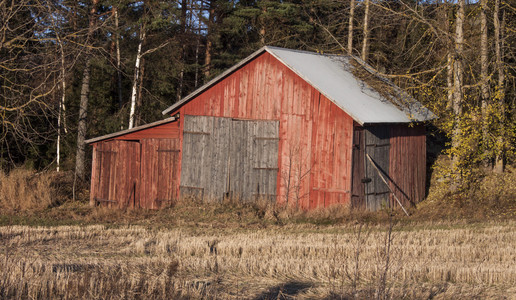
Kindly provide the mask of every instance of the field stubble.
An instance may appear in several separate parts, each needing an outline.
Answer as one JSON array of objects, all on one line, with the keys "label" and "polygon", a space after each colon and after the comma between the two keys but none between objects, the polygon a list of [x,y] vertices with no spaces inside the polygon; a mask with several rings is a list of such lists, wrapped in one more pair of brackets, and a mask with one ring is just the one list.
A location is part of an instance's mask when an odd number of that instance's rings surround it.
[{"label": "field stubble", "polygon": [[10,226],[0,227],[0,298],[244,298],[258,299],[295,298],[379,298],[433,299],[464,298],[512,298],[516,291],[516,239],[515,222],[509,221],[502,223],[485,223],[480,226],[453,226],[406,228],[394,229],[384,292],[379,291],[379,279],[385,271],[386,252],[385,248],[386,226],[373,226],[345,225],[320,228],[312,225],[291,225],[261,229],[220,229],[192,230],[187,228],[163,229],[130,226],[119,228],[108,228],[103,225],[46,227]]}]

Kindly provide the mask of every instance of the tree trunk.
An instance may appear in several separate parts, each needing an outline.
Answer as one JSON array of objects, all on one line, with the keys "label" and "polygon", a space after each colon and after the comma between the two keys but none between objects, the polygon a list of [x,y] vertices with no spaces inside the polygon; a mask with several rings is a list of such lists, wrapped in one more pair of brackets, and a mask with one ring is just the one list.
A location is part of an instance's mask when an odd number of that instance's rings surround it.
[{"label": "tree trunk", "polygon": [[211,72],[211,58],[212,44],[211,37],[213,29],[214,16],[215,12],[215,8],[213,0],[211,2],[210,0],[209,12],[209,16],[208,20],[207,29],[208,32],[206,38],[207,39],[205,53],[205,69],[204,73],[205,79],[204,77],[205,82],[207,81],[210,76]]},{"label": "tree trunk", "polygon": [[453,56],[452,49],[449,49],[447,55],[447,98],[448,102],[447,103],[447,109],[449,109],[453,107],[454,91],[454,80],[453,82],[454,74],[454,61]]},{"label": "tree trunk", "polygon": [[183,88],[184,84],[185,62],[186,58],[186,43],[187,21],[187,0],[181,0],[181,35],[179,38],[182,48],[180,60],[180,71],[176,96],[178,102],[182,97]]},{"label": "tree trunk", "polygon": [[266,39],[265,38],[266,33],[265,18],[266,17],[265,15],[267,12],[267,7],[264,5],[262,8],[261,12],[260,21],[260,29],[259,33],[260,37],[260,42],[261,46],[265,46]]},{"label": "tree trunk", "polygon": [[200,32],[198,32],[195,54],[195,72],[194,87],[196,88],[198,87],[199,69],[199,56],[200,38]]},{"label": "tree trunk", "polygon": [[116,39],[116,51],[117,79],[118,95],[119,101],[119,109],[121,109],[123,105],[122,85],[121,64],[120,49],[120,45],[119,41],[120,39],[119,26],[118,9],[119,8],[115,7],[113,8],[114,12],[115,21]]},{"label": "tree trunk", "polygon": [[[446,78],[447,94],[447,101],[446,105],[447,109],[451,109],[453,105],[453,71],[453,46],[449,39],[446,39],[445,42],[447,50]],[[451,36],[450,31],[449,11],[450,7],[449,3],[443,0],[440,4],[441,6],[441,22],[444,26],[443,30],[446,34]]]},{"label": "tree trunk", "polygon": [[[77,134],[77,140],[76,163],[75,175],[81,180],[85,179],[85,141],[87,130],[87,111],[89,99],[90,84],[91,50],[86,50],[86,61],[83,73],[79,109],[79,116]],[[90,15],[88,33],[88,39],[93,38],[93,34],[95,25],[95,16],[99,0],[93,0]]]},{"label": "tree trunk", "polygon": [[[488,63],[488,35],[487,20],[486,11],[488,8],[488,0],[481,0],[481,12],[480,16],[481,20],[481,45],[480,50],[481,76],[481,90],[482,100],[481,98],[482,118],[481,122],[482,124],[482,133],[483,149],[484,153],[488,151],[488,143],[489,145],[488,136],[488,114],[489,96]],[[484,162],[487,166],[489,162],[486,158]]]},{"label": "tree trunk", "polygon": [[76,174],[81,180],[85,180],[85,143],[84,143],[87,131],[87,112],[89,99],[90,83],[90,73],[91,61],[88,57],[83,72],[83,77],[80,98],[79,114],[78,127],[76,161]]},{"label": "tree trunk", "polygon": [[145,29],[143,25],[140,29],[138,49],[135,63],[134,74],[131,97],[131,104],[129,118],[129,124],[128,129],[134,128],[135,110],[136,105],[137,89],[139,80],[140,64],[142,56],[142,45],[145,39]]},{"label": "tree trunk", "polygon": [[142,91],[144,82],[145,68],[145,59],[146,58],[142,57],[140,65],[140,71],[138,87],[138,94],[136,100],[135,124],[134,126],[138,126],[141,125],[142,116],[141,109],[143,106],[143,100]]},{"label": "tree trunk", "polygon": [[60,45],[61,55],[61,88],[62,90],[61,99],[59,103],[58,116],[57,132],[58,136],[57,135],[56,158],[56,171],[59,172],[60,170],[60,152],[62,129],[63,128],[65,133],[67,133],[66,124],[66,109],[65,105],[66,93],[66,77],[65,58],[64,49],[60,39],[58,37],[58,41]]},{"label": "tree trunk", "polygon": [[[195,52],[195,70],[194,87],[197,88],[199,83],[199,53],[201,41],[201,28],[200,30],[201,25],[199,22],[196,29],[195,28],[195,33],[197,38]],[[195,5],[195,9],[197,9],[200,14],[202,7],[197,4],[193,4],[191,5]],[[194,9],[192,6],[192,10]]]},{"label": "tree trunk", "polygon": [[495,49],[496,61],[496,67],[498,78],[496,90],[496,97],[499,102],[499,123],[500,129],[496,144],[496,155],[494,168],[494,172],[501,173],[504,171],[504,139],[505,129],[504,131],[505,123],[505,78],[503,62],[503,55],[502,51],[503,47],[503,38],[504,22],[500,23],[500,0],[496,0],[495,3],[493,20],[494,20]]},{"label": "tree trunk", "polygon": [[365,0],[364,25],[363,23],[363,39],[362,48],[361,59],[365,62],[367,62],[369,49],[369,16],[370,4],[370,0]]},{"label": "tree trunk", "polygon": [[355,0],[351,0],[350,3],[349,17],[348,36],[347,50],[349,55],[352,55],[353,39],[353,28],[354,16],[355,4]]},{"label": "tree trunk", "polygon": [[453,98],[453,107],[452,107],[455,120],[452,136],[452,146],[455,151],[452,158],[453,164],[453,170],[455,183],[452,189],[456,189],[460,183],[461,173],[459,169],[459,163],[461,158],[457,152],[461,143],[461,126],[462,110],[463,88],[463,52],[464,42],[463,27],[465,15],[465,0],[458,0],[459,7],[457,12],[456,19],[455,44],[454,74],[453,79],[454,79]]}]

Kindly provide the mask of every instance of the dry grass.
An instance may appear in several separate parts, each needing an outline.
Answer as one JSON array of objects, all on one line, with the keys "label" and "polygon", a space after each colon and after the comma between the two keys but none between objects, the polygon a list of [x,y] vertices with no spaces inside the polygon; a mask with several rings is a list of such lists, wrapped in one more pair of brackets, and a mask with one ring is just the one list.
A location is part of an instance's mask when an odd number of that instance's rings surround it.
[{"label": "dry grass", "polygon": [[[146,228],[139,226],[108,228],[104,226],[82,226],[40,227],[12,226],[0,227],[0,298],[174,298],[267,299],[352,297],[354,273],[357,260],[359,273],[355,296],[360,299],[378,297],[378,280],[385,267],[385,229],[383,225],[362,227],[360,247],[356,248],[358,237],[357,225],[319,227],[312,225],[290,225],[264,229],[228,229],[206,228],[201,230],[186,227],[171,229]],[[430,227],[423,225],[395,229],[392,244],[386,290],[386,298],[429,299],[511,298],[516,294],[516,233],[514,220],[502,223],[486,223],[468,227],[443,225]]]},{"label": "dry grass", "polygon": [[473,181],[463,190],[455,194],[450,193],[449,182],[439,177],[440,175],[437,171],[432,175],[428,198],[419,205],[414,217],[422,220],[435,219],[452,219],[463,218],[479,220],[492,219],[512,219],[516,218],[516,168],[513,166],[508,166],[503,174],[498,174],[480,169],[470,171],[476,174]]},{"label": "dry grass", "polygon": [[14,211],[40,209],[46,208],[52,205],[55,201],[56,197],[55,192],[51,185],[54,175],[53,173],[44,172],[37,174],[35,172],[21,168],[12,170],[9,174],[7,174],[0,170],[0,210],[7,210]]}]

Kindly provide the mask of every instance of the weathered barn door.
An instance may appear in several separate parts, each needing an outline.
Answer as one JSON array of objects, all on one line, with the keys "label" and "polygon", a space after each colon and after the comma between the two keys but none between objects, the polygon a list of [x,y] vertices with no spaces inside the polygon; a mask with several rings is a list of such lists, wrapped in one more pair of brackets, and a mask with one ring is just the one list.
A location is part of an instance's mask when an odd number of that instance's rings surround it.
[{"label": "weathered barn door", "polygon": [[354,129],[353,155],[352,156],[353,161],[352,176],[352,206],[356,208],[365,208],[368,210],[375,211],[389,205],[389,189],[380,176],[379,171],[388,182],[389,180],[389,165],[390,143],[390,126],[369,126],[364,128],[357,126]]},{"label": "weathered barn door", "polygon": [[363,127],[355,126],[353,136],[352,164],[352,189],[351,204],[353,208],[365,208],[365,189],[364,185],[368,180],[365,175],[365,151],[364,132]]},{"label": "weathered barn door", "polygon": [[380,210],[382,206],[389,206],[389,188],[381,178],[379,172],[381,173],[386,180],[388,180],[389,168],[390,133],[390,126],[375,125],[377,126],[370,126],[365,128],[364,132],[365,150],[365,154],[370,156],[371,160],[365,157],[365,177],[366,175],[365,191],[366,209],[373,211]]},{"label": "weathered barn door", "polygon": [[139,204],[141,208],[156,209],[171,205],[177,196],[177,175],[179,156],[179,139],[141,139],[142,155],[140,200]]},{"label": "weathered barn door", "polygon": [[274,200],[276,196],[278,165],[279,129],[279,123],[276,121],[260,121],[238,120],[233,119],[231,122],[230,156],[229,154],[230,165],[229,184],[228,189],[230,196],[240,198],[243,200],[253,200],[259,198]]},{"label": "weathered barn door", "polygon": [[180,191],[182,196],[194,196],[208,200],[212,200],[221,197],[221,192],[226,191],[229,165],[228,166],[229,148],[229,137],[230,119],[222,118],[185,116],[183,136],[183,149],[181,179]]},{"label": "weathered barn door", "polygon": [[102,143],[96,146],[94,151],[96,174],[97,183],[92,191],[93,195],[93,200],[98,204],[111,207],[136,207],[138,199],[137,195],[139,187],[140,167],[140,146],[138,142],[128,141],[116,140]]},{"label": "weathered barn door", "polygon": [[182,168],[181,177],[181,196],[194,196],[209,200],[219,200],[226,196],[236,197],[245,200],[261,197],[268,198],[275,197],[278,167],[279,122],[275,121],[257,121],[201,116],[186,116],[184,120]]}]

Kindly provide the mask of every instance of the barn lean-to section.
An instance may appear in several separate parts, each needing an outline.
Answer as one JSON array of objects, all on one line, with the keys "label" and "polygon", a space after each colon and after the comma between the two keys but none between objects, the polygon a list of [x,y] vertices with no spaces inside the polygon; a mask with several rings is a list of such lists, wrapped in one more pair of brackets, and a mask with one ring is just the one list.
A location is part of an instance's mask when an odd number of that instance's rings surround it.
[{"label": "barn lean-to section", "polygon": [[93,145],[92,173],[90,193],[90,204],[122,208],[141,208],[156,209],[170,205],[178,196],[179,155],[180,151],[179,130],[178,120],[172,118],[166,120],[94,139],[87,141]]},{"label": "barn lean-to section", "polygon": [[[377,210],[386,205],[395,204],[393,193],[406,205],[419,202],[424,195],[425,157],[424,129],[422,125],[412,125],[413,120],[426,120],[433,115],[417,103],[402,112],[400,103],[393,105],[352,74],[351,58],[269,47],[264,47],[162,113],[174,116],[174,121],[146,125],[142,128],[93,139],[95,149],[122,147],[114,144],[106,147],[115,140],[138,143],[140,153],[140,173],[128,177],[139,178],[133,186],[138,199],[130,206],[126,200],[110,199],[119,196],[106,187],[117,185],[103,172],[115,164],[114,169],[128,168],[110,157],[98,158],[100,152],[95,152],[92,174],[92,204],[98,199],[111,200],[119,206],[152,208],[162,207],[180,197],[194,196],[209,201],[218,201],[225,196],[252,202],[259,198],[309,209],[341,203],[350,203],[353,207]],[[125,198],[131,183],[123,183]],[[404,98],[404,102],[416,101]],[[419,115],[422,110],[427,116]]]}]

